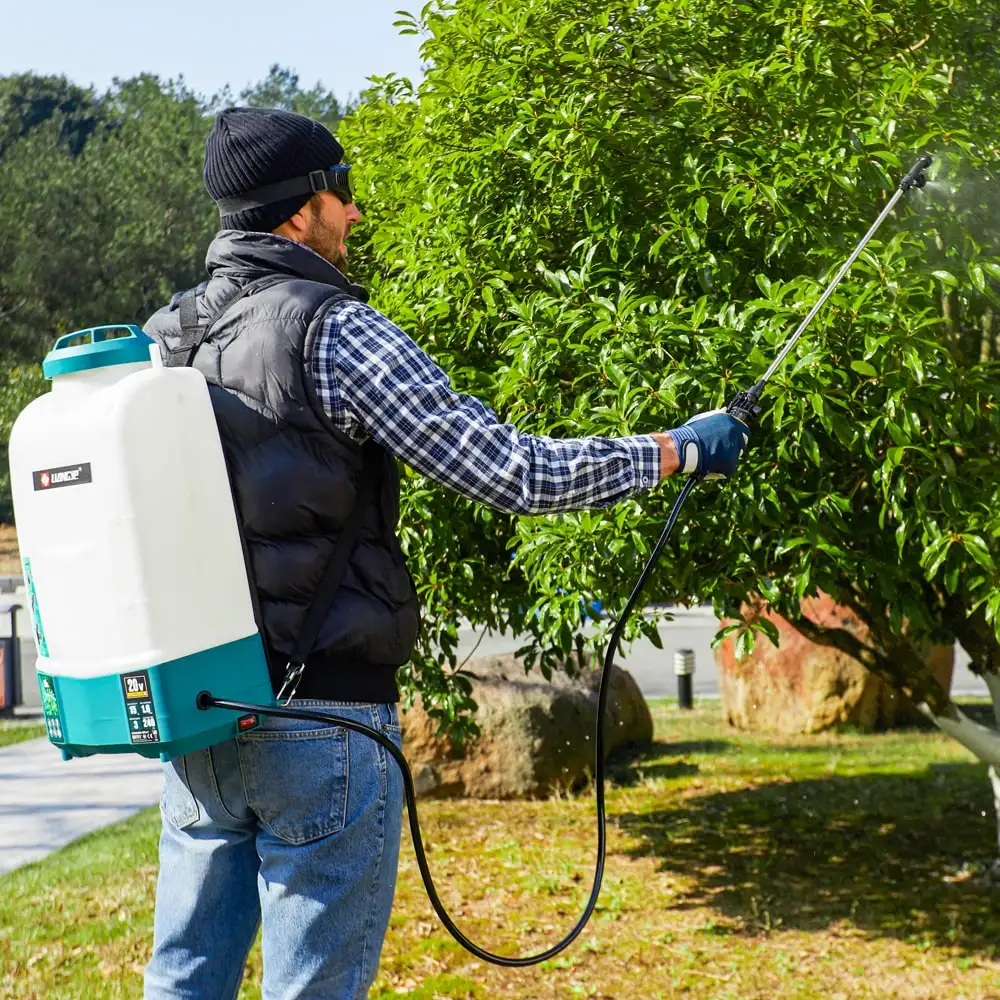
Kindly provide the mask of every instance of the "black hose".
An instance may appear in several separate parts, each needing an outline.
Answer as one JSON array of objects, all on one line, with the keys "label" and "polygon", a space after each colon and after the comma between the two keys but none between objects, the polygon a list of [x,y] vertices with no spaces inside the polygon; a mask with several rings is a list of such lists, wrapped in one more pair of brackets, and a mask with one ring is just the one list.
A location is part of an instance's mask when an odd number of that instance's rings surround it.
[{"label": "black hose", "polygon": [[279,707],[269,707],[215,697],[206,691],[198,695],[198,708],[216,707],[246,713],[257,713],[337,725],[375,740],[389,753],[400,768],[407,805],[409,825],[418,867],[429,899],[442,924],[460,945],[481,960],[504,967],[527,967],[551,959],[567,948],[581,933],[594,912],[602,884],[605,863],[606,843],[604,734],[606,707],[610,690],[611,669],[624,628],[669,537],[684,504],[701,476],[692,476],[685,484],[677,498],[659,538],[637,581],[613,630],[603,663],[599,688],[595,740],[595,777],[598,843],[593,885],[584,911],[574,926],[559,942],[542,952],[526,957],[507,957],[494,954],[476,945],[455,925],[438,896],[426,858],[417,811],[416,795],[409,766],[403,753],[390,739],[372,728],[356,722],[319,712]]}]

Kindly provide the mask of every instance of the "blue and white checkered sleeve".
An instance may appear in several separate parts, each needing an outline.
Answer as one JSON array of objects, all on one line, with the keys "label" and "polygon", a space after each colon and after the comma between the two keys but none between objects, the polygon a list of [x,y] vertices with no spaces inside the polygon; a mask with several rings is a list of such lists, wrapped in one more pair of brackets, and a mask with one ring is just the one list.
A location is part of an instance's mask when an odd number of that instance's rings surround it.
[{"label": "blue and white checkered sleeve", "polygon": [[320,401],[337,426],[356,437],[368,435],[415,470],[473,500],[510,513],[534,514],[608,506],[639,491],[651,489],[660,479],[659,446],[651,436],[608,438],[556,439],[519,433],[514,426],[500,422],[496,414],[475,398],[454,391],[446,374],[397,326],[368,305],[354,302],[332,311],[316,344],[312,370]]}]

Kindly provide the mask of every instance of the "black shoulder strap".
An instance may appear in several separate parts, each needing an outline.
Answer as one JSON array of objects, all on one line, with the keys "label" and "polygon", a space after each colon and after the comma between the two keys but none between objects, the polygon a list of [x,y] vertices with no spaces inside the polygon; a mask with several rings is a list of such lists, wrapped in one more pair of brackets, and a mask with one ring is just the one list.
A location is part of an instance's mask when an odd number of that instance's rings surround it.
[{"label": "black shoulder strap", "polygon": [[196,353],[202,342],[202,328],[198,322],[197,299],[197,288],[190,288],[182,296],[179,303],[179,310],[182,333],[178,346],[178,350],[186,353],[184,367],[191,367]]},{"label": "black shoulder strap", "polygon": [[280,276],[268,275],[247,283],[225,304],[223,308],[204,324],[199,324],[197,306],[197,288],[189,289],[183,293],[178,304],[182,334],[173,353],[187,353],[183,365],[188,368],[193,364],[196,354],[216,323],[224,316],[226,312],[247,295],[267,287],[284,279]]},{"label": "black shoulder strap", "polygon": [[289,667],[303,666],[311,653],[324,619],[342,582],[351,555],[359,539],[364,516],[376,494],[381,462],[381,449],[370,443],[363,448],[363,461],[354,504],[314,595],[312,603],[304,619]]},{"label": "black shoulder strap", "polygon": [[200,330],[196,303],[197,293],[197,288],[192,288],[184,292],[179,303],[179,310],[181,327],[185,338],[194,337]]}]

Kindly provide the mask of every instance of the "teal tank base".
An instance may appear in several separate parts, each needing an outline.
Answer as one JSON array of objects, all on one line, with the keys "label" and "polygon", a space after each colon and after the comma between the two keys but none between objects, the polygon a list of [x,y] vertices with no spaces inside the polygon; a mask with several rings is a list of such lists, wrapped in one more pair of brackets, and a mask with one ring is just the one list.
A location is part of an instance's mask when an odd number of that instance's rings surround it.
[{"label": "teal tank base", "polygon": [[206,689],[218,696],[268,707],[276,704],[260,635],[254,635],[144,669],[88,678],[78,678],[45,673],[45,658],[38,659],[38,676],[45,722],[50,741],[58,747],[63,759],[101,754],[137,753],[147,758],[167,760],[223,742],[255,727],[259,721],[256,715],[237,716],[231,711],[215,708],[200,710],[196,703],[198,694]]}]

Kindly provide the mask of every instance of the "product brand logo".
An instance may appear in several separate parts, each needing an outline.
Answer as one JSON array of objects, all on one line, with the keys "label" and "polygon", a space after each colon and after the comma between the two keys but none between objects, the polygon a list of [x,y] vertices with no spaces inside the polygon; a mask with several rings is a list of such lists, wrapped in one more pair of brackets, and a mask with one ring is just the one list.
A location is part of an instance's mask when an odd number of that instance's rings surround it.
[{"label": "product brand logo", "polygon": [[33,473],[34,489],[38,491],[59,487],[83,484],[92,482],[91,463],[84,463],[77,465],[37,471]]}]

